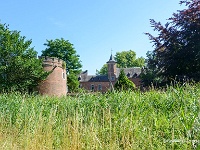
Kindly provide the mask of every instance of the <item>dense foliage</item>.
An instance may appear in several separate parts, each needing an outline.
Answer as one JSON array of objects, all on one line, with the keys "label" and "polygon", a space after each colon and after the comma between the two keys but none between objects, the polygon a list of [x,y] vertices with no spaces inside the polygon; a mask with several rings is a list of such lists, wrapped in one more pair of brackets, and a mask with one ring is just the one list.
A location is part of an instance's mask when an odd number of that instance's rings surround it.
[{"label": "dense foliage", "polygon": [[96,75],[107,75],[108,73],[108,65],[106,64],[104,64],[100,70],[96,70]]},{"label": "dense foliage", "polygon": [[8,26],[6,25],[0,24],[0,91],[22,91],[20,92],[26,91],[32,89],[36,86],[38,85],[39,81],[46,78],[47,74],[43,71],[42,64],[41,60],[37,59],[37,53],[34,49],[30,47],[31,43],[31,40],[26,40],[25,37],[20,35],[20,32],[16,31],[10,31]]},{"label": "dense foliage", "polygon": [[114,86],[116,90],[122,91],[125,90],[133,90],[135,87],[135,85],[132,81],[131,82],[125,74],[123,68],[120,72],[118,79]]},{"label": "dense foliage", "polygon": [[82,94],[72,97],[68,96],[63,98],[22,95],[16,93],[0,95],[0,147],[3,149],[87,149],[130,149],[135,150],[142,149],[159,150],[168,149],[185,150],[200,149],[200,117],[199,113],[200,109],[200,85],[196,85],[190,86],[186,84],[185,86],[169,87],[164,91],[151,91],[142,93],[138,91],[132,92],[118,92],[102,95]]},{"label": "dense foliage", "polygon": [[123,68],[138,67],[143,67],[145,62],[145,59],[142,57],[136,58],[136,53],[132,50],[127,51],[117,52],[115,56],[115,59],[117,63],[117,65],[119,68]]},{"label": "dense foliage", "polygon": [[[168,82],[172,80],[177,80],[191,79],[195,81],[200,81],[200,4],[199,0],[186,0],[179,2],[182,4],[186,4],[187,8],[178,12],[173,14],[172,18],[169,18],[169,22],[165,24],[165,26],[161,25],[161,23],[157,22],[152,19],[151,24],[155,31],[159,33],[157,37],[152,36],[150,33],[146,33],[154,44],[155,48],[153,52],[148,53],[148,65],[146,71],[146,79],[152,76],[151,81],[153,82],[157,81],[162,82]],[[149,81],[149,79],[145,81]]]},{"label": "dense foliage", "polygon": [[[45,56],[56,57],[61,59],[66,62],[67,82],[69,91],[74,91],[78,89],[78,80],[77,76],[81,71],[81,67],[82,67],[81,63],[79,59],[80,56],[76,54],[76,51],[72,44],[67,40],[64,40],[62,37],[61,39],[49,40],[47,40],[47,43],[43,44],[48,47],[46,49],[42,51],[42,55]],[[77,78],[76,79],[76,80],[73,79]]]}]

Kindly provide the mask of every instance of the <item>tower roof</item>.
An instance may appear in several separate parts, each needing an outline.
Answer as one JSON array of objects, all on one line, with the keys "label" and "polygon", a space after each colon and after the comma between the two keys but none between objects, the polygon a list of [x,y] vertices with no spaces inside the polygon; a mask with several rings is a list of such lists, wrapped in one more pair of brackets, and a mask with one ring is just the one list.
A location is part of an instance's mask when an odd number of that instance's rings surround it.
[{"label": "tower roof", "polygon": [[106,63],[112,62],[116,63],[115,59],[114,61],[114,56],[111,54],[109,61]]},{"label": "tower roof", "polygon": [[114,61],[114,58],[112,54],[111,55],[109,61]]}]

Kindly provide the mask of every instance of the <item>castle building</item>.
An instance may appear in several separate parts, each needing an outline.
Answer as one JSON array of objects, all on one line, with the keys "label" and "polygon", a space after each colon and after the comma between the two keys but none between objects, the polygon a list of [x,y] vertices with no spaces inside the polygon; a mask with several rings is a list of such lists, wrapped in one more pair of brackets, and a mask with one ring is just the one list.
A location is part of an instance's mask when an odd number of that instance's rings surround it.
[{"label": "castle building", "polygon": [[109,61],[107,63],[108,67],[108,71],[107,75],[88,75],[88,71],[87,70],[81,73],[79,78],[80,88],[82,88],[89,91],[98,92],[105,92],[109,90],[112,90],[114,85],[118,79],[121,69],[123,69],[128,78],[138,87],[141,85],[141,78],[140,80],[141,69],[140,67],[124,68],[117,68],[117,63],[114,59],[113,55],[111,54]]},{"label": "castle building", "polygon": [[42,81],[41,82],[38,87],[38,90],[39,94],[43,95],[54,96],[66,96],[67,92],[67,81],[66,70],[64,67],[64,61],[60,59],[51,57],[39,57],[39,59],[44,59],[42,64],[44,70],[50,73],[46,79]]}]

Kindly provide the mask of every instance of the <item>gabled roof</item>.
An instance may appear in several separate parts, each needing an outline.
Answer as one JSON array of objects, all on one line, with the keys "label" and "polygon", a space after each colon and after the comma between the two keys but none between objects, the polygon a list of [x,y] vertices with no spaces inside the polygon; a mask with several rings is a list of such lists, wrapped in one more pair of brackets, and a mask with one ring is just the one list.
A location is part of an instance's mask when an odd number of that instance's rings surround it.
[{"label": "gabled roof", "polygon": [[126,74],[128,78],[133,78],[138,77],[141,73],[141,68],[139,67],[134,67],[130,68],[115,68],[117,69],[116,72],[116,78],[118,78],[121,70],[123,69],[125,74]]},{"label": "gabled roof", "polygon": [[109,80],[107,75],[98,75],[96,76],[92,76],[89,81],[92,82],[109,82]]},{"label": "gabled roof", "polygon": [[90,75],[86,76],[80,76],[80,80],[78,81],[83,82],[109,82],[108,76],[106,75]]}]

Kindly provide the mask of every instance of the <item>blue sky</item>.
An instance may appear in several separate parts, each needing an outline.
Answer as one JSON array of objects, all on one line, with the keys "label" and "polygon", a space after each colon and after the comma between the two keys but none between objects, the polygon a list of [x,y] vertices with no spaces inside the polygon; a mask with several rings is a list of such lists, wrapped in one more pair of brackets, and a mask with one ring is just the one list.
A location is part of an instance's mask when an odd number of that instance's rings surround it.
[{"label": "blue sky", "polygon": [[178,0],[148,0],[144,1],[132,0],[34,0],[30,1],[26,0],[0,0],[1,4],[0,15],[0,19],[1,23],[5,23],[10,25],[10,29],[21,31],[21,35],[26,37],[28,39],[32,39],[32,45],[38,53],[38,55],[41,55],[41,51],[45,49],[44,44],[47,40],[59,38],[57,39],[63,38],[70,41],[74,46],[77,52],[80,56],[80,59],[83,66],[82,70],[88,70],[90,74],[95,74],[96,70],[101,68],[109,59],[112,49],[113,53],[130,50],[130,49],[135,51],[138,57],[142,56],[145,57],[148,50],[153,50],[152,44],[144,33],[147,32],[154,33],[152,28],[150,26],[149,19],[154,19],[163,23],[165,23],[167,18],[171,17],[173,12],[183,9],[183,6],[180,6]]}]

